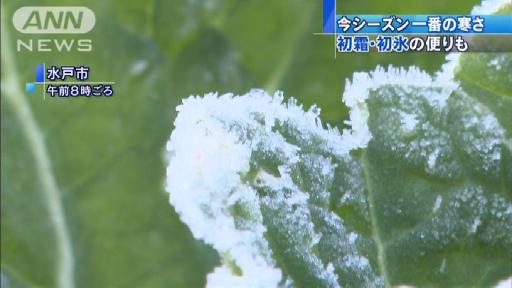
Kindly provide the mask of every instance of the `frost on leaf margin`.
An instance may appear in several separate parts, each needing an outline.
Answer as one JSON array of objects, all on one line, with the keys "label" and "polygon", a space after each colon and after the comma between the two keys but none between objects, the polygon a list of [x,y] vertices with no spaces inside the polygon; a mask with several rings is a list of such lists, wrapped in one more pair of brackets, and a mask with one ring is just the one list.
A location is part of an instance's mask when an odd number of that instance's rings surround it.
[{"label": "frost on leaf margin", "polygon": [[[208,287],[238,286],[269,287],[297,285],[311,287],[360,286],[377,287],[389,284],[431,284],[403,278],[393,261],[413,260],[445,251],[456,243],[476,241],[490,246],[500,243],[512,244],[506,237],[512,226],[512,206],[508,200],[477,180],[479,176],[488,179],[500,174],[502,156],[511,140],[506,138],[504,128],[489,109],[461,90],[453,75],[459,62],[457,54],[450,54],[448,62],[436,76],[432,77],[416,68],[403,69],[379,67],[371,73],[356,73],[351,81],[347,82],[343,100],[350,109],[349,128],[341,134],[335,129],[323,128],[315,106],[306,112],[292,100],[285,104],[281,93],[271,96],[260,90],[254,90],[242,96],[208,94],[204,97],[190,97],[179,107],[175,127],[168,145],[169,159],[167,189],[171,195],[171,202],[197,239],[202,239],[219,251],[224,263],[208,276]],[[371,206],[384,209],[367,212],[367,180],[361,163],[349,154],[351,150],[365,148],[370,139],[392,159],[399,159],[407,171],[420,171],[439,182],[458,181],[461,185],[447,189],[448,193],[409,193],[409,197],[433,205],[412,211],[401,210],[399,203],[387,212],[385,190]],[[360,228],[385,217],[394,220],[420,220],[402,233],[383,233],[375,226],[369,235]],[[442,257],[426,260],[439,261],[438,274],[441,280],[458,265]],[[464,182],[468,175],[477,175],[476,184]],[[482,229],[481,222],[491,222]],[[467,165],[466,160],[475,161],[473,165]],[[454,123],[457,129],[449,127]]]},{"label": "frost on leaf margin", "polygon": [[[334,287],[338,285],[333,263],[326,263],[315,249],[322,235],[316,232],[315,221],[325,221],[324,217],[333,217],[334,221],[330,225],[342,225],[336,215],[329,210],[330,193],[326,190],[333,182],[337,159],[344,159],[350,150],[362,147],[369,138],[362,127],[356,135],[346,131],[342,136],[336,129],[322,127],[318,109],[314,106],[306,112],[291,99],[283,105],[284,98],[279,92],[272,96],[260,90],[253,90],[242,96],[208,94],[204,97],[188,97],[179,107],[175,127],[168,145],[169,159],[167,187],[172,204],[196,237],[213,246],[222,256],[224,264],[208,276],[208,287],[236,286],[273,287],[279,285],[291,285],[295,281],[310,282],[316,286]],[[289,245],[297,249],[290,253],[279,253],[269,247],[269,240],[273,246]],[[373,275],[367,260],[356,260],[361,262],[360,271],[364,277]],[[366,259],[357,254],[356,247],[348,243],[345,248],[351,250],[354,259]],[[284,264],[296,263],[285,272],[279,268]],[[335,232],[340,233],[341,226]]]}]

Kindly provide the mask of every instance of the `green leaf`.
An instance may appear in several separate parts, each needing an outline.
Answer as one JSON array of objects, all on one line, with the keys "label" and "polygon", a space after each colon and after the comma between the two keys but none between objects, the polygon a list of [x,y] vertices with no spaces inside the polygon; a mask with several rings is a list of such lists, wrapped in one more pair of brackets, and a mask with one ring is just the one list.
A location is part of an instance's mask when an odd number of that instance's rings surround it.
[{"label": "green leaf", "polygon": [[[169,130],[168,125],[178,98],[168,92],[174,90],[168,80],[170,65],[152,40],[127,30],[118,23],[108,19],[109,12],[93,5],[89,6],[96,14],[98,25],[88,36],[94,41],[93,53],[58,53],[16,52],[16,39],[37,39],[46,37],[21,35],[15,31],[10,22],[11,16],[21,3],[11,2],[2,3],[2,96],[1,220],[2,280],[14,287],[128,287],[199,287],[204,285],[204,276],[218,260],[215,252],[194,238],[166,203],[162,180],[164,168],[161,151]],[[74,99],[42,97],[42,86],[32,95],[21,90],[25,82],[33,81],[35,64],[42,62],[51,65],[85,65],[91,67],[91,81],[115,81],[115,95],[110,98]]]},{"label": "green leaf", "polygon": [[369,204],[374,213],[374,232],[379,236],[376,241],[381,243],[382,266],[388,267],[385,271],[390,284],[404,283],[418,285],[451,286],[488,286],[511,274],[509,263],[512,252],[509,236],[512,231],[512,222],[510,158],[510,139],[505,134],[505,126],[499,123],[497,114],[475,99],[469,91],[446,89],[443,83],[431,83],[419,77],[407,79],[407,83],[429,83],[408,85],[386,85],[372,91],[368,100],[369,124],[373,137],[362,157],[367,177]]},{"label": "green leaf", "polygon": [[511,97],[512,53],[481,54],[451,55],[449,63],[434,77],[414,67],[408,69],[378,68],[370,73],[356,73],[345,86],[344,100],[350,111],[352,129],[340,133],[335,129],[322,127],[316,106],[305,111],[293,99],[285,103],[281,93],[271,96],[262,90],[253,90],[241,96],[208,94],[203,97],[189,97],[178,109],[179,113],[167,147],[169,160],[167,186],[172,204],[196,237],[213,246],[223,257],[223,264],[208,276],[208,286],[373,287],[404,285],[435,287],[488,287],[512,276],[512,176]]},{"label": "green leaf", "polygon": [[[96,15],[96,27],[85,36],[95,41],[92,53],[68,52],[15,52],[17,39],[45,39],[45,36],[19,34],[11,25],[12,13],[21,6],[53,6],[55,1],[2,1],[2,95],[1,214],[2,288],[6,282],[12,287],[45,287],[68,286],[72,273],[74,286],[87,287],[141,286],[148,287],[199,287],[204,285],[206,274],[219,262],[217,253],[193,237],[174,211],[168,207],[162,181],[165,167],[160,152],[168,136],[176,105],[182,96],[209,91],[246,91],[249,86],[288,90],[305,104],[319,103],[326,119],[340,127],[348,111],[345,107],[336,105],[344,84],[339,80],[358,70],[366,70],[378,63],[418,64],[423,68],[433,72],[442,60],[442,55],[401,56],[372,54],[369,62],[367,57],[351,55],[333,61],[332,39],[311,35],[320,31],[321,2],[301,1],[139,1],[135,0],[90,2],[66,1],[69,6],[88,6]],[[42,89],[31,95],[22,91],[23,83],[33,81],[34,65],[41,62],[54,65],[89,65],[94,79],[116,81],[116,95],[108,99],[41,99]],[[354,189],[355,204],[334,209],[361,233],[370,233],[367,212],[359,213],[365,205],[364,195]],[[419,0],[399,8],[405,13],[466,12],[475,0],[465,0],[447,5],[440,2],[428,7]],[[343,177],[360,177],[362,167],[352,171],[352,165],[362,165],[354,159],[335,183],[347,186]],[[379,13],[389,13],[389,5],[370,0],[367,5]],[[343,3],[343,9],[360,13],[360,2]],[[238,264],[221,254],[236,272]],[[356,284],[359,278],[347,272]],[[65,219],[64,224],[57,224],[55,219]],[[68,236],[62,237],[63,226]],[[371,263],[373,253],[367,252]],[[68,36],[54,36],[62,40]],[[365,189],[362,183],[357,189]]]}]

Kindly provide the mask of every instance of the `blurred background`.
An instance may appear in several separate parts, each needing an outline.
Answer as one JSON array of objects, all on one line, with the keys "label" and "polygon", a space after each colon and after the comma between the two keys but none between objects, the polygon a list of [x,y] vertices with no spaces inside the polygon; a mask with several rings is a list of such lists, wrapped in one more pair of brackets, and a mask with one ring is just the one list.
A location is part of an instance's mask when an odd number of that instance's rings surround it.
[{"label": "blurred background", "polygon": [[[203,287],[208,272],[220,262],[215,251],[194,238],[168,203],[168,195],[164,189],[165,174],[164,147],[171,132],[176,107],[184,97],[215,91],[242,94],[253,88],[263,88],[269,91],[282,90],[287,97],[295,96],[306,108],[315,103],[321,108],[323,120],[341,129],[348,113],[341,100],[345,82],[355,71],[371,71],[378,65],[417,66],[432,73],[444,62],[444,54],[379,54],[375,53],[339,54],[334,60],[334,36],[312,35],[322,30],[322,0],[176,0],[32,1],[2,0],[2,87],[14,78],[19,87],[2,88],[1,118],[1,286],[56,287],[59,249],[55,226],[43,188],[49,177],[55,180],[54,192],[60,201],[69,234],[74,266],[75,287]],[[93,52],[16,52],[16,39],[36,39],[49,37],[21,34],[13,28],[11,17],[20,6],[87,6],[96,14],[96,27],[83,37],[93,40]],[[83,65],[91,67],[91,81],[116,81],[114,97],[84,98],[43,98],[42,87],[33,94],[24,93],[24,84],[34,80],[34,68],[37,63],[52,65]],[[449,1],[435,0],[344,0],[338,2],[337,12],[351,14],[432,14],[468,13],[478,1],[468,0]],[[41,155],[48,160],[49,166],[38,165]],[[51,37],[73,39],[72,34]]]}]

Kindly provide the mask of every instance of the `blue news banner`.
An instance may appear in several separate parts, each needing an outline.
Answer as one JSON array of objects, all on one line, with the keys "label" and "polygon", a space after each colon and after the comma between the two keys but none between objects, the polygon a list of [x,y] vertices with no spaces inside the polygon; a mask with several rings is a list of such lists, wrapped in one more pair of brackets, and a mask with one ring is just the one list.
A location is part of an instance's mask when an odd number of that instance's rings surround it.
[{"label": "blue news banner", "polygon": [[452,52],[481,51],[512,51],[512,14],[476,15],[370,15],[336,14],[335,0],[324,0],[323,19],[323,33],[336,35],[336,47],[339,52],[368,52],[372,49],[382,52],[403,52],[407,51],[422,52]]}]

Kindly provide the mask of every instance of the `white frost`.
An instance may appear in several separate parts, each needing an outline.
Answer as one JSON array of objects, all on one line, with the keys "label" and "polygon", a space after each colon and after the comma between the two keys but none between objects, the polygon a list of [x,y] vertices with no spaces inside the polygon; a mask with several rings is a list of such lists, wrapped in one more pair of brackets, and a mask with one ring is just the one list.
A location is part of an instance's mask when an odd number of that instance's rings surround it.
[{"label": "white frost", "polygon": [[493,59],[489,62],[488,66],[495,68],[497,70],[501,70],[502,67],[501,64],[502,59],[506,58],[502,55],[499,56],[501,57],[497,57]]},{"label": "white frost", "polygon": [[[241,276],[234,276],[232,272],[229,268],[225,266],[221,266],[214,269],[214,271],[207,276],[207,286],[211,288],[222,288],[231,287],[236,288],[251,287],[268,287],[264,286],[273,282],[271,278],[275,278],[280,277],[280,271],[277,275],[267,274],[270,270],[260,267],[254,267],[250,274]],[[275,287],[276,285],[272,286],[267,286],[270,287]]]},{"label": "white frost", "polygon": [[[292,164],[298,161],[300,148],[285,141],[281,135],[272,131],[277,123],[293,123],[302,132],[314,134],[325,140],[325,149],[338,156],[346,156],[350,150],[365,147],[372,137],[368,124],[369,113],[366,101],[373,90],[386,85],[394,85],[398,87],[436,87],[425,97],[432,107],[442,109],[453,91],[459,87],[453,77],[460,54],[452,53],[447,56],[448,61],[434,78],[415,67],[407,69],[390,67],[386,70],[380,66],[370,73],[354,73],[352,80],[347,80],[343,100],[349,109],[349,129],[345,129],[341,135],[337,129],[324,128],[319,117],[319,109],[313,107],[306,111],[292,99],[285,105],[283,95],[279,92],[272,96],[261,90],[252,90],[243,96],[208,94],[203,97],[188,97],[177,109],[178,115],[174,123],[175,127],[167,144],[168,161],[166,189],[170,194],[170,200],[183,222],[187,224],[195,237],[213,246],[223,258],[223,264],[207,276],[207,287],[277,287],[284,279],[281,271],[277,266],[264,234],[266,230],[260,210],[260,199],[255,189],[241,178],[250,171],[250,160],[256,145],[264,144],[267,151],[282,150],[287,162]],[[486,138],[488,142],[476,143],[467,149],[471,152],[485,151],[490,164],[500,158],[495,149],[503,135],[495,118],[484,118],[476,123],[467,120],[466,125],[481,125],[488,131],[498,131]],[[268,186],[292,188],[289,191],[299,191],[286,201],[305,204],[309,195],[296,189],[287,170],[279,166],[279,177],[263,170],[257,171],[256,180]],[[347,265],[365,269],[370,266],[367,257],[350,253],[341,259]],[[473,14],[488,14],[494,12],[503,4],[511,0],[491,0],[474,9]],[[418,119],[414,114],[398,111],[404,131],[412,131],[418,128]],[[472,233],[476,231],[481,221],[483,200],[477,199],[474,209],[476,217],[472,223],[468,223]],[[439,150],[431,149],[421,155],[426,159],[427,168],[433,169],[440,155]],[[240,205],[248,215],[246,226],[235,222],[232,207]],[[451,211],[457,209],[480,191],[463,193],[453,203]],[[333,264],[329,263],[320,272],[333,283],[338,282]],[[146,69],[147,63],[138,61],[133,64],[131,72],[135,74]],[[433,207],[433,213],[439,209],[443,200],[438,194]],[[512,283],[512,277],[498,283],[496,287],[509,287]],[[311,248],[319,242],[322,235],[312,233]],[[350,232],[347,243],[353,245],[358,236]],[[251,128],[264,126],[264,130],[249,136]],[[450,227],[440,226],[439,233],[448,232]],[[446,259],[442,260],[440,271],[445,271]],[[315,231],[312,226],[303,229]],[[454,241],[466,235],[455,236]],[[264,133],[265,141],[259,139]],[[331,173],[332,168],[323,174]],[[496,66],[500,63],[490,63]]]},{"label": "white frost", "polygon": [[493,287],[496,288],[508,288],[512,287],[512,276],[511,276],[508,278],[500,281]]},{"label": "white frost", "polygon": [[431,170],[433,170],[435,166],[437,159],[440,153],[440,149],[437,147],[435,147],[433,152],[431,152],[428,156],[427,163],[427,167]]},{"label": "white frost", "polygon": [[511,0],[485,0],[487,1],[483,1],[480,5],[474,7],[471,12],[472,16],[473,15],[494,14],[495,13],[502,7],[507,4],[511,4]]},{"label": "white frost", "polygon": [[418,122],[415,115],[401,111],[400,112],[400,116],[402,124],[403,129],[404,127],[405,132],[410,132],[414,130]]},{"label": "white frost", "polygon": [[433,208],[433,212],[435,213],[440,207],[442,202],[442,197],[441,195],[437,195],[435,201]]},{"label": "white frost", "polygon": [[[449,84],[453,83],[454,77],[457,67],[461,53],[449,53],[446,57],[446,63],[442,66],[440,71],[436,74],[436,78],[440,81],[445,81]],[[493,14],[497,12],[500,8],[507,4],[511,4],[510,0],[485,0],[481,4],[474,7],[471,12],[472,15],[480,15]]]},{"label": "white frost", "polygon": [[[266,151],[281,151],[287,162],[292,164],[298,160],[299,148],[287,142],[279,133],[273,132],[273,127],[279,123],[291,123],[303,133],[315,135],[325,140],[324,148],[341,157],[353,149],[365,145],[371,135],[364,136],[349,134],[342,135],[335,129],[323,128],[316,107],[306,111],[293,100],[284,105],[284,96],[279,92],[272,96],[261,90],[252,90],[243,96],[208,94],[203,97],[189,97],[177,108],[178,114],[174,123],[175,128],[167,144],[168,160],[166,189],[170,194],[170,202],[174,206],[182,221],[186,223],[196,238],[201,239],[215,248],[223,259],[223,264],[208,275],[207,287],[276,287],[282,279],[281,271],[276,265],[264,234],[266,230],[260,210],[260,200],[255,189],[261,184],[278,189],[285,187],[294,192],[284,201],[298,203],[303,207],[310,196],[300,191],[293,183],[286,166],[279,166],[279,177],[263,170],[256,171],[254,188],[241,177],[249,172],[252,152],[257,148]],[[234,209],[235,205],[250,215],[243,224],[235,223]],[[331,264],[324,268],[322,275],[335,284],[337,277]],[[315,246],[321,237],[309,226],[304,228],[313,231],[310,245]],[[332,174],[334,169],[327,169],[324,174]]]},{"label": "white frost", "polygon": [[445,272],[446,266],[446,258],[443,258],[443,259],[440,266],[440,272],[443,273]]},{"label": "white frost", "polygon": [[239,141],[239,136],[225,128],[221,121],[215,118],[221,113],[246,113],[247,107],[232,109],[230,94],[219,98],[215,95],[209,94],[202,99],[193,97],[186,99],[177,109],[179,113],[175,123],[176,128],[173,132],[167,146],[169,157],[169,165],[167,169],[167,191],[171,194],[170,201],[182,219],[189,227],[196,238],[202,239],[223,254],[228,254],[232,260],[243,272],[242,276],[234,276],[230,273],[226,273],[226,267],[219,268],[208,278],[214,288],[217,283],[223,283],[222,275],[230,274],[229,281],[244,283],[253,287],[275,287],[281,278],[281,273],[270,256],[268,244],[263,236],[265,228],[260,221],[254,221],[248,230],[238,230],[227,207],[237,202],[252,206],[253,218],[257,220],[261,219],[256,193],[252,188],[241,181],[239,174],[248,171],[252,147]]},{"label": "white frost", "polygon": [[371,135],[366,124],[368,117],[368,111],[364,102],[368,97],[371,91],[386,85],[391,85],[401,87],[435,87],[440,89],[440,91],[431,91],[425,98],[430,101],[432,106],[436,106],[441,108],[445,105],[450,93],[458,87],[458,84],[452,80],[452,76],[445,78],[444,74],[436,77],[432,77],[427,73],[414,66],[407,69],[389,66],[387,70],[380,66],[373,71],[368,73],[362,72],[354,73],[352,81],[347,80],[343,96],[343,100],[350,109],[351,120],[347,123],[352,124],[353,133],[363,135],[367,134]]},{"label": "white frost", "polygon": [[470,230],[473,234],[474,233],[476,232],[478,228],[481,223],[480,217],[476,217],[471,226]]}]

